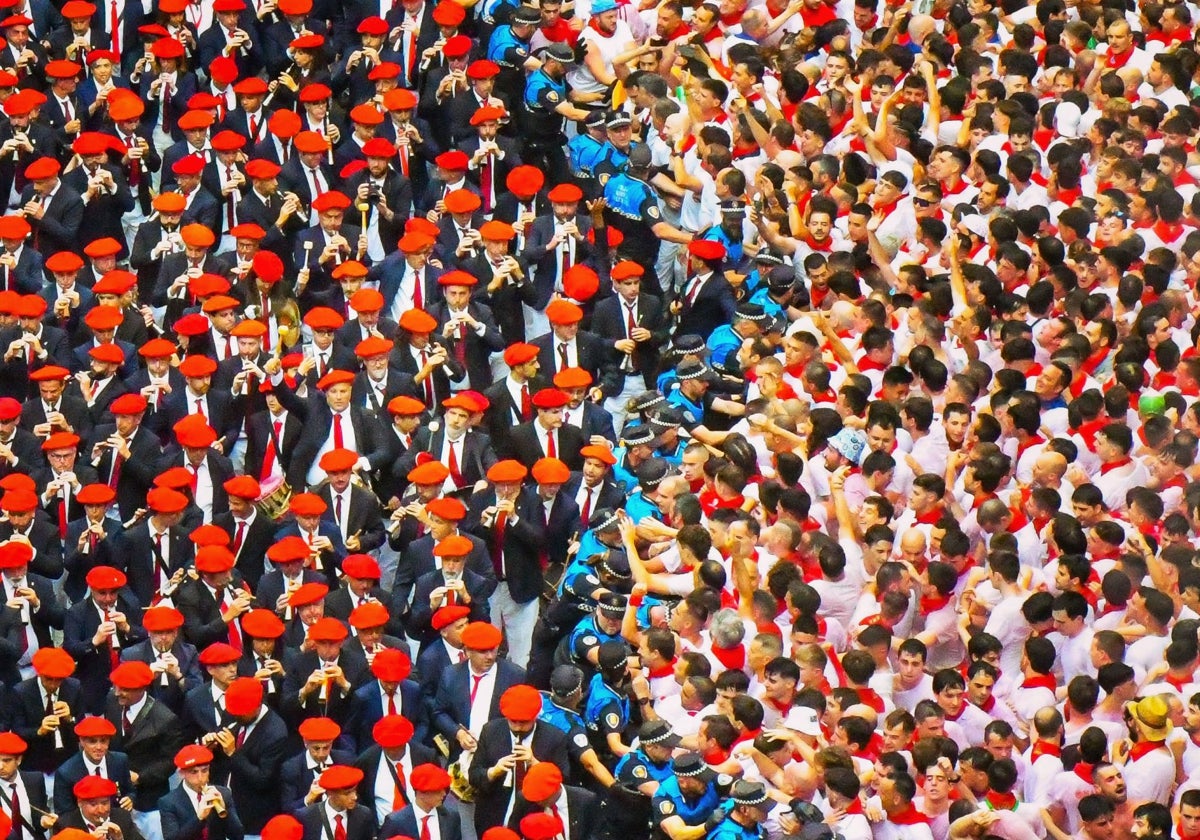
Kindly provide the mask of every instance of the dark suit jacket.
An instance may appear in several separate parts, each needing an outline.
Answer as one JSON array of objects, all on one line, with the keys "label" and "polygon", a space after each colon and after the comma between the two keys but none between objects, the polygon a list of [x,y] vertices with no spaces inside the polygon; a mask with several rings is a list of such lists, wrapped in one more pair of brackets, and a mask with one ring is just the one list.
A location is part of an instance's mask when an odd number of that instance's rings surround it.
[{"label": "dark suit jacket", "polygon": [[[377,498],[371,491],[352,483],[348,489],[350,494],[348,510],[342,512],[347,521],[346,533],[350,535],[359,534],[360,547],[356,553],[370,553],[382,545],[385,538],[382,509]],[[336,525],[332,489],[326,482],[316,493],[330,506],[325,515],[325,521]]]},{"label": "dark suit jacket", "polygon": [[[364,771],[364,778],[359,787],[359,802],[370,808],[375,814],[375,784],[380,767],[380,763],[384,756],[382,748],[374,743],[364,747],[353,765]],[[408,757],[413,767],[428,763],[435,763],[437,756],[433,749],[417,742],[415,737],[408,745]],[[406,779],[403,792],[406,802],[411,802],[413,792],[410,781]]]},{"label": "dark suit jacket", "polygon": [[[483,304],[472,301],[467,308],[468,313],[485,327],[482,336],[469,329],[463,329],[459,336],[443,340],[453,356],[457,342],[462,340],[462,333],[465,333],[465,363],[471,387],[477,390],[485,387],[493,380],[488,360],[491,353],[503,351],[505,345],[504,340],[498,330],[490,308]],[[431,305],[429,312],[438,322],[438,336],[452,315],[444,302],[440,301]]]},{"label": "dark suit jacket", "polygon": [[[117,556],[122,561],[118,567],[125,571],[129,580],[129,587],[139,604],[149,606],[158,587],[155,565],[157,558],[157,548],[151,537],[151,529],[147,518],[120,534],[114,542],[118,549]],[[177,570],[190,564],[194,555],[194,544],[188,539],[187,532],[179,526],[169,529],[167,538],[168,572],[172,574]]]},{"label": "dark suit jacket", "polygon": [[[91,417],[85,402],[81,399],[64,394],[59,401],[59,411],[73,429],[74,433],[85,439],[90,435],[92,426]],[[22,408],[20,426],[30,432],[37,426],[46,422],[46,414],[41,398],[30,398]],[[31,474],[45,463],[44,459],[29,470]]]},{"label": "dark suit jacket", "polygon": [[[216,642],[226,642],[229,637],[229,626],[223,621],[219,603],[202,581],[186,578],[176,590],[173,599],[175,606],[186,618],[182,635],[200,651]],[[231,601],[235,596],[233,591],[241,585],[235,574],[234,580],[227,589],[226,593]]]},{"label": "dark suit jacket", "polygon": [[[613,390],[616,371],[612,350],[603,339],[593,333],[581,330],[576,334],[574,366],[585,370],[593,377],[593,387],[603,387],[608,383],[608,390]],[[552,331],[529,342],[539,348],[540,376],[549,379],[562,370],[561,357],[557,349],[559,343]],[[616,387],[615,393],[619,393],[620,388]]]},{"label": "dark suit jacket", "polygon": [[[35,551],[34,557],[28,565],[31,573],[53,581],[58,579],[63,569],[63,558],[57,525],[39,508],[30,527],[23,535],[28,538]],[[0,523],[0,541],[6,540],[12,537],[15,531],[10,522]]]},{"label": "dark suit jacket", "polygon": [[[181,251],[163,256],[152,293],[147,302],[154,306],[166,306],[168,302],[167,294],[171,285],[179,276],[187,273],[189,266],[186,254]],[[202,259],[199,266],[202,272],[216,274],[228,278],[230,273],[230,264],[225,258],[207,254]],[[151,249],[158,240],[150,243]]]},{"label": "dark suit jacket", "polygon": [[[623,507],[625,502],[625,496],[624,492],[609,475],[601,482],[598,494],[594,492],[589,512],[593,513],[600,508],[607,507],[615,509]],[[574,500],[578,494],[582,480],[582,472],[572,472],[571,478],[560,488],[560,493]]]},{"label": "dark suit jacket", "polygon": [[[276,569],[273,570],[265,573],[260,580],[259,586],[256,590],[256,599],[261,607],[274,611],[276,602],[286,589],[282,573]],[[313,569],[303,569],[301,573],[301,583],[326,583],[326,577],[320,572]],[[276,542],[273,537],[271,543]]]},{"label": "dark suit jacket", "polygon": [[[433,610],[430,606],[430,595],[434,589],[445,585],[445,577],[440,569],[423,575],[417,579],[414,590],[413,603],[407,626],[409,635],[426,641],[437,635],[431,625]],[[470,620],[475,621],[487,621],[489,614],[487,590],[487,580],[471,571],[463,569],[463,577],[470,599]],[[443,605],[449,604],[448,599]]]},{"label": "dark suit jacket", "polygon": [[689,304],[685,296],[681,296],[682,307],[674,333],[678,335],[692,334],[704,336],[708,336],[720,326],[731,322],[736,306],[736,296],[728,281],[716,271],[700,289],[693,302]]},{"label": "dark suit jacket", "polygon": [[[535,488],[528,487],[523,489],[516,500],[517,522],[507,524],[503,532],[503,557],[510,594],[517,603],[527,603],[540,596],[543,582],[542,553],[547,547],[546,523],[542,504]],[[490,557],[497,537],[495,522],[485,527],[482,521],[482,512],[488,507],[496,504],[495,489],[489,489],[472,497],[465,526],[468,530],[488,544]]]},{"label": "dark suit jacket", "polygon": [[[407,614],[409,597],[415,583],[419,578],[440,568],[433,555],[434,540],[431,534],[427,533],[410,541],[403,547],[392,588],[391,608],[394,613]],[[498,585],[486,542],[472,533],[461,531],[461,535],[471,540],[473,548],[467,559],[466,568],[486,581],[485,594],[488,599]]]},{"label": "dark suit jacket", "polygon": [[[137,509],[144,506],[147,494],[157,473],[157,466],[163,452],[154,433],[143,425],[137,429],[130,444],[131,458],[121,459],[119,476],[116,489],[118,507],[122,521],[128,521]],[[113,471],[114,450],[106,446],[94,465],[102,481],[110,483]],[[89,455],[94,444],[105,441],[117,430],[113,423],[95,426],[87,451]]]},{"label": "dark suit jacket", "polygon": [[[348,731],[358,750],[368,750],[374,743],[372,728],[385,714],[378,679],[371,679],[357,689],[352,697]],[[420,685],[412,679],[406,679],[399,686],[400,697],[397,711],[414,725],[414,735],[411,744],[415,747],[425,742],[429,724],[428,709],[421,694]]]},{"label": "dark suit jacket", "polygon": [[136,717],[128,734],[122,733],[122,710],[113,694],[106,702],[104,714],[117,728],[118,732],[112,742],[113,747],[127,754],[131,771],[138,775],[133,798],[135,810],[153,810],[161,797],[167,793],[169,780],[175,770],[173,758],[184,742],[183,731],[178,719],[165,705],[149,697]]},{"label": "dark suit jacket", "polygon": [[[76,800],[73,794],[73,786],[88,773],[81,751],[77,752],[59,766],[54,775],[54,811],[63,816],[76,807]],[[124,753],[111,750],[105,756],[107,776],[117,784],[119,796],[132,796],[133,786],[129,773],[128,757]]]},{"label": "dark suit jacket", "polygon": [[[542,439],[533,426],[537,423],[536,419],[513,428],[509,436],[505,452],[508,457],[514,458],[530,468],[540,459],[549,455],[542,447]],[[556,446],[556,457],[573,470],[581,469],[583,460],[580,450],[586,443],[581,430],[572,425],[564,424],[555,432]]]},{"label": "dark suit jacket", "polygon": [[[463,482],[460,489],[468,490],[477,482],[485,478],[487,472],[496,462],[497,458],[487,435],[469,427],[461,445],[461,459],[458,465]],[[421,425],[414,434],[411,446],[400,460],[402,473],[407,474],[417,463],[417,459],[423,452],[433,456],[434,460],[441,460],[443,449],[446,439],[444,425],[438,423],[436,429],[431,428],[434,424]]]},{"label": "dark suit jacket", "polygon": [[[293,453],[302,429],[303,421],[289,411],[285,416],[277,444],[273,436],[271,414],[264,410],[248,415],[245,426],[246,448],[244,463],[244,473],[260,479],[268,449],[276,448],[276,460],[285,476],[293,459]],[[313,388],[315,383],[310,383],[308,387]]]},{"label": "dark suit jacket", "polygon": [[285,715],[295,725],[308,718],[322,716],[329,717],[343,724],[348,719],[353,692],[371,676],[364,654],[345,644],[337,661],[351,687],[345,694],[336,684],[330,686],[328,701],[323,703],[319,697],[319,692],[313,692],[301,704],[299,692],[320,661],[315,651],[299,654],[290,658],[286,665],[287,675],[284,682],[282,707]]},{"label": "dark suit jacket", "polygon": [[[460,727],[466,727],[470,720],[470,681],[469,662],[455,663],[441,672],[433,702],[434,728],[449,740],[452,745],[456,743],[455,734]],[[501,718],[499,710],[500,697],[507,688],[525,682],[525,670],[505,660],[498,660],[495,666],[498,670],[491,702],[489,719]]]},{"label": "dark suit jacket", "polygon": [[[281,803],[281,810],[285,813],[292,813],[305,807],[304,800],[317,774],[313,769],[308,767],[308,753],[304,751],[285,760],[281,766],[279,780]],[[357,756],[352,752],[335,748],[330,753],[322,769],[335,764],[349,766],[355,763]]]},{"label": "dark suit jacket", "polygon": [[[633,355],[635,370],[640,374],[647,390],[654,390],[659,360],[658,351],[669,338],[669,324],[665,319],[661,299],[642,292],[637,299],[637,325],[648,330],[652,336],[650,340],[639,343]],[[593,332],[609,343],[617,363],[618,377],[614,380],[601,383],[607,397],[615,396],[620,392],[626,373],[620,363],[626,356],[617,352],[613,346],[615,342],[626,338],[627,311],[619,295],[612,295],[598,302],[593,313],[591,327]]]},{"label": "dark suit jacket", "polygon": [[[100,622],[100,615],[90,598],[73,605],[65,614],[63,648],[75,659],[77,666],[74,676],[80,681],[85,708],[92,714],[100,714],[105,708],[105,699],[111,687],[109,676],[112,668],[108,643],[98,647],[92,643]],[[140,624],[141,608],[124,590],[118,596],[116,610],[124,613],[129,622],[130,633],[117,632],[119,647],[126,647],[144,639],[145,633]],[[174,718],[164,706],[162,712]],[[140,769],[134,765],[135,773]]]},{"label": "dark suit jacket", "polygon": [[226,806],[226,816],[222,817],[213,810],[204,821],[200,821],[192,802],[194,794],[182,784],[158,800],[158,808],[162,823],[163,836],[188,840],[239,840],[244,837],[244,829],[238,816],[236,804],[229,788],[219,785],[215,785]]},{"label": "dark suit jacket", "polygon": [[[421,836],[413,806],[410,804],[403,809],[393,813],[385,820],[378,833],[379,840],[386,840],[398,836],[414,838]],[[442,806],[437,808],[439,832],[438,836],[431,836],[430,840],[462,840],[461,817],[457,811]]]},{"label": "dark suit jacket", "polygon": [[[547,247],[554,234],[555,220],[552,214],[537,217],[530,226],[525,239],[525,246],[522,255],[534,271],[534,279],[537,296],[535,308],[542,310],[549,302],[553,293],[558,270],[559,250]],[[574,264],[585,263],[594,251],[586,238],[592,227],[590,216],[580,211],[573,220],[584,239],[576,242]]]},{"label": "dark suit jacket", "polygon": [[[588,840],[591,836],[598,816],[600,803],[599,798],[596,794],[586,789],[565,784],[564,788],[567,798],[568,825],[564,840]],[[519,830],[520,819],[532,813],[544,812],[543,809],[525,799],[518,791],[508,826],[514,830]]]},{"label": "dark suit jacket", "polygon": [[[239,431],[244,419],[244,400],[240,397],[234,397],[227,391],[222,391],[212,388],[203,397],[210,425],[215,429],[219,437],[224,437],[226,442],[225,450],[229,451],[239,435]],[[187,391],[181,388],[167,396],[161,413],[164,430],[173,438],[171,431],[175,423],[194,412],[194,399],[189,406]],[[214,474],[214,491],[223,492],[223,488],[216,484]]]},{"label": "dark suit jacket", "polygon": [[[40,220],[30,216],[28,220],[33,230],[34,248],[44,254],[52,254],[59,251],[70,251],[82,255],[84,243],[78,239],[84,216],[85,207],[79,194],[65,183],[61,183],[46,207]],[[21,206],[34,199],[34,188],[29,184],[21,194]]]},{"label": "dark suit jacket", "polygon": [[[296,818],[300,821],[304,829],[302,840],[332,840],[332,826],[327,827],[324,802],[318,802],[295,813]],[[374,840],[375,834],[374,812],[360,803],[350,812],[346,821],[346,840]]]},{"label": "dark suit jacket", "polygon": [[[501,718],[492,720],[485,724],[478,739],[478,746],[471,763],[469,778],[476,791],[475,826],[480,835],[489,828],[503,824],[509,800],[514,794],[511,778],[514,774],[507,774],[495,780],[489,779],[487,771],[501,759],[512,752],[512,737],[507,720]],[[569,777],[568,736],[564,731],[540,721],[533,732],[530,747],[538,761],[550,761],[557,765],[565,778]]]},{"label": "dark suit jacket", "polygon": [[[157,676],[149,690],[151,696],[168,707],[178,716],[184,716],[185,696],[203,684],[205,678],[202,674],[196,647],[178,637],[171,650],[178,663],[183,678],[181,682],[165,674]],[[148,639],[120,652],[122,661],[141,661],[151,665],[157,659],[151,643]]]},{"label": "dark suit jacket", "polygon": [[[235,555],[235,568],[253,592],[257,592],[259,584],[264,574],[265,553],[272,543],[276,524],[257,511],[253,520],[243,535],[241,546]],[[238,522],[231,513],[224,512],[213,516],[213,524],[223,529],[230,535],[231,541],[230,549],[233,550],[233,544],[238,528]]]},{"label": "dark suit jacket", "polygon": [[[128,840],[146,840],[133,822],[132,816],[124,810],[114,806],[111,811],[109,819],[121,830],[122,836]],[[54,827],[56,832],[68,828],[74,828],[86,831],[86,822],[77,806],[72,806],[68,812],[59,812],[60,818]]]},{"label": "dark suit jacket", "polygon": [[238,805],[238,813],[247,834],[260,834],[267,821],[280,812],[279,773],[288,749],[288,727],[277,713],[268,710],[248,734],[243,744],[225,763],[229,773],[229,786]]},{"label": "dark suit jacket", "polygon": [[[385,250],[391,250],[404,232],[404,224],[409,217],[413,199],[413,189],[412,182],[397,171],[389,168],[384,177],[381,194],[385,198],[388,208],[395,214],[391,220],[380,217],[378,225],[380,238]],[[369,172],[364,169],[345,181],[344,192],[353,199],[357,197],[357,191],[360,185],[367,182],[370,177]],[[372,203],[368,215],[368,225],[377,211]],[[358,148],[352,141],[349,147]]]},{"label": "dark suit jacket", "polygon": [[[22,765],[27,769],[49,774],[78,751],[78,739],[74,733],[72,725],[61,725],[59,730],[62,746],[56,748],[54,735],[39,735],[38,731],[46,714],[46,708],[42,701],[38,676],[21,681],[9,694],[8,701],[11,728],[30,745]],[[76,720],[81,719],[85,714],[80,683],[76,678],[66,678],[57,692],[56,699],[69,705]]]},{"label": "dark suit jacket", "polygon": [[[122,252],[126,251],[121,219],[122,215],[134,209],[134,199],[124,175],[119,166],[105,165],[105,169],[112,175],[116,190],[112,195],[102,191],[87,203],[77,232],[82,242],[87,243],[103,237],[112,237],[122,244]],[[86,192],[88,183],[86,171],[82,166],[63,175],[63,183],[81,196]],[[52,95],[46,105],[58,104]]]}]

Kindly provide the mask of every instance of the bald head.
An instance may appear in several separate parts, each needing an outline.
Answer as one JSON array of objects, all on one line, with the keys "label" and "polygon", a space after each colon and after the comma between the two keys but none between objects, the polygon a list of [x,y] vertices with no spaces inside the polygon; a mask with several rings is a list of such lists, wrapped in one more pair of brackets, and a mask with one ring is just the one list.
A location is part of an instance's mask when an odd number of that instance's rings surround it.
[{"label": "bald head", "polygon": [[908,26],[908,33],[913,43],[920,44],[936,29],[936,21],[932,16],[926,15],[914,15],[911,19]]},{"label": "bald head", "polygon": [[1034,463],[1032,473],[1033,483],[1038,486],[1057,488],[1068,467],[1068,463],[1065,457],[1061,453],[1051,450],[1043,450]]},{"label": "bald head", "polygon": [[900,542],[900,548],[903,553],[919,553],[924,552],[926,545],[926,537],[922,530],[915,528],[909,528],[902,536]]}]

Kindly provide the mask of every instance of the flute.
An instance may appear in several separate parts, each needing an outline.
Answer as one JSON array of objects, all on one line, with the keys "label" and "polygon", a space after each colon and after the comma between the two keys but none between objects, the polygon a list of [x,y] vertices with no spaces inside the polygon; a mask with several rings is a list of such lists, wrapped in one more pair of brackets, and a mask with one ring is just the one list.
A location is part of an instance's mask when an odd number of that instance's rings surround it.
[{"label": "flute", "polygon": [[323,121],[323,134],[328,143],[327,160],[329,165],[334,165],[334,157],[333,142],[329,134],[329,120],[327,114]]},{"label": "flute", "polygon": [[[261,107],[264,111],[268,110],[271,103],[278,88],[278,83],[276,88],[270,92],[264,100]],[[285,71],[280,75],[292,76],[294,71],[299,68],[294,60]]]}]

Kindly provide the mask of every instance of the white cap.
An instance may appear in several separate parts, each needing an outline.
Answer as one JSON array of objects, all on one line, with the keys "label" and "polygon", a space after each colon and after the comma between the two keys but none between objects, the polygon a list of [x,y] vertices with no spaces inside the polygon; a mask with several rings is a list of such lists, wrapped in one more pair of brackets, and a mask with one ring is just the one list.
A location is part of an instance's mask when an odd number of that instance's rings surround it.
[{"label": "white cap", "polygon": [[790,709],[783,722],[783,727],[809,736],[817,736],[822,735],[816,710],[809,707],[797,706]]}]

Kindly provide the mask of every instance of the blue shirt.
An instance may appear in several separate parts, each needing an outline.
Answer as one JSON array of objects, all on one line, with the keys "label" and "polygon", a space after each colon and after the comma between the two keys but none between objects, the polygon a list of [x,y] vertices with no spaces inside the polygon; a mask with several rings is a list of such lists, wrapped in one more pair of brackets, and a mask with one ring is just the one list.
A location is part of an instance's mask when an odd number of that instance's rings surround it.
[{"label": "blue shirt", "polygon": [[672,816],[678,816],[689,826],[702,825],[721,801],[714,781],[710,781],[703,795],[695,800],[689,800],[681,792],[677,777],[673,775],[660,785],[653,799],[652,808],[656,820],[660,821]]}]

